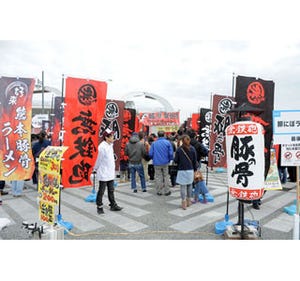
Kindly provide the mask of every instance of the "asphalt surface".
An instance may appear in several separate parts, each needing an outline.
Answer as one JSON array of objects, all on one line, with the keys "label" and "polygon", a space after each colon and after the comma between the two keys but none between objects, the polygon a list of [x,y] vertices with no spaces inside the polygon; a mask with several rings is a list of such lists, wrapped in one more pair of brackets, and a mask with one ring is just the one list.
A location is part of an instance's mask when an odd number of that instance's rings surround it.
[{"label": "asphalt surface", "polygon": [[[116,200],[123,210],[118,212],[109,211],[107,196],[105,194],[104,207],[105,214],[97,215],[95,202],[85,202],[92,193],[92,186],[73,189],[63,189],[61,196],[61,210],[62,220],[72,224],[71,228],[64,231],[63,240],[214,240],[241,239],[236,235],[216,234],[216,223],[224,222],[227,205],[227,174],[209,171],[207,178],[210,202],[206,204],[198,203],[193,205],[186,210],[180,208],[180,197],[179,186],[171,188],[172,194],[168,196],[160,196],[156,195],[154,182],[147,182],[147,192],[141,192],[140,187],[137,194],[132,192],[129,182],[123,183],[118,183],[115,193]],[[296,198],[296,184],[288,182],[283,190],[273,190],[267,191],[262,200],[260,210],[253,209],[251,204],[244,204],[244,218],[254,226],[257,231],[254,235],[244,238],[262,240],[293,240],[294,217],[283,211],[284,207],[292,205]],[[29,180],[21,198],[16,198],[9,194],[2,197],[3,204],[0,208],[0,218],[8,218],[11,222],[0,231],[0,239],[7,240],[28,240],[39,239],[38,234],[32,235],[32,231],[24,228],[23,224],[24,220],[31,224],[43,225],[38,219],[37,189]],[[230,196],[228,209],[229,221],[233,224],[238,223],[238,201]],[[10,191],[9,185],[4,189]]]}]

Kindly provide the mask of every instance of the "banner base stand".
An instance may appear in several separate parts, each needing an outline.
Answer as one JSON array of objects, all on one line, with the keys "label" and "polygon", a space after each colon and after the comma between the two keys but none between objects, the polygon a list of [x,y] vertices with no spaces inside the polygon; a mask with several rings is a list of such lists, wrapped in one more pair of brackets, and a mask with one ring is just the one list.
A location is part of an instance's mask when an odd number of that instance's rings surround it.
[{"label": "banner base stand", "polygon": [[218,173],[223,173],[227,171],[223,168],[221,167],[217,167],[219,168],[216,168],[215,172]]},{"label": "banner base stand", "polygon": [[244,231],[243,235],[241,232],[241,225],[233,225],[228,227],[224,234],[225,239],[237,240],[240,239],[254,240],[259,239],[259,233],[255,226],[251,226],[253,225],[248,226],[248,230],[246,231]]},{"label": "banner base stand", "polygon": [[92,190],[92,193],[85,198],[85,201],[88,202],[96,202],[96,199],[97,195],[95,190]]},{"label": "banner base stand", "polygon": [[63,221],[62,218],[61,214],[58,214],[57,217],[57,223],[61,226],[65,228],[64,234],[67,234],[69,230],[71,230],[73,228],[73,224],[69,222]]},{"label": "banner base stand", "polygon": [[283,208],[284,212],[290,215],[295,215],[296,213],[296,209],[297,209],[296,207],[296,203],[294,203],[294,204]]},{"label": "banner base stand", "polygon": [[219,222],[215,223],[215,234],[224,234],[224,233],[228,227],[232,226],[233,224],[233,222],[229,221],[229,216],[227,215],[225,215],[225,217],[224,221]]}]

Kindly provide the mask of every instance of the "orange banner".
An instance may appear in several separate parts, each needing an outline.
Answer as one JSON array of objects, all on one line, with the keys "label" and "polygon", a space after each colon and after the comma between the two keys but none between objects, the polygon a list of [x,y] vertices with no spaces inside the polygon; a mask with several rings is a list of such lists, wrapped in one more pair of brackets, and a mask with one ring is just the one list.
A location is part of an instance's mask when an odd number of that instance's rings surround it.
[{"label": "orange banner", "polygon": [[35,82],[34,79],[26,78],[19,78],[1,77],[0,80],[0,158],[0,179],[5,181],[16,180],[23,180],[31,178],[34,170],[34,161],[31,148],[31,127],[32,105],[32,96]]},{"label": "orange banner", "polygon": [[66,79],[66,86],[63,129],[65,131],[63,139],[63,145],[69,147],[64,156],[64,161],[62,161],[62,183],[64,187],[78,187],[90,185],[90,175],[96,160],[99,135],[99,128],[103,116],[106,103],[107,83],[98,81],[74,78],[70,77]]}]

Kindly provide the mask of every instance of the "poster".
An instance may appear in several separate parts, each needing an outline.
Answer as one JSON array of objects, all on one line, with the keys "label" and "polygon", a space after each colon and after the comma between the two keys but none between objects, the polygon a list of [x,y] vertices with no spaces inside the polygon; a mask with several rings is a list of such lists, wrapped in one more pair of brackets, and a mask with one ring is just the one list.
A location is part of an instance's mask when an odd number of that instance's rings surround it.
[{"label": "poster", "polygon": [[68,149],[65,147],[47,146],[41,153],[39,157],[39,171],[38,186],[39,208],[39,216],[40,220],[46,222],[50,224],[54,224],[55,220],[55,208],[59,203],[60,193],[61,171],[61,159],[64,153]]}]

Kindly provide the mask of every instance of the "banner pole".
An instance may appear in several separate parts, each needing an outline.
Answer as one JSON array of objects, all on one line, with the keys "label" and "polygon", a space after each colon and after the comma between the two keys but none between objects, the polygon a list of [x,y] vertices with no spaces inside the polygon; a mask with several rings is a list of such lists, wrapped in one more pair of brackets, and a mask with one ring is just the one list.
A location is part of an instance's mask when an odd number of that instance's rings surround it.
[{"label": "banner pole", "polygon": [[42,71],[42,114],[44,114],[44,71]]},{"label": "banner pole", "polygon": [[299,166],[296,166],[296,181],[297,185],[296,186],[297,191],[296,196],[297,196],[296,203],[296,213],[294,215],[294,223],[293,236],[293,240],[299,240],[299,202],[300,191],[299,180]]},{"label": "banner pole", "polygon": [[[60,184],[59,200],[58,213],[57,218],[58,224],[59,224],[65,228],[64,234],[68,233],[67,232],[67,230],[71,230],[73,228],[73,224],[62,219],[61,210],[61,193],[64,185]],[[61,103],[62,108],[60,124],[60,129],[61,135],[60,142],[60,146],[62,146],[63,142],[62,143],[63,135],[63,124],[64,106],[65,106],[64,101],[64,74],[62,74],[62,92],[61,99],[62,105]],[[62,178],[61,179],[62,181]]]},{"label": "banner pole", "polygon": [[[64,74],[62,74],[62,90],[61,99],[62,105],[61,103],[62,108],[60,124],[60,129],[61,133],[62,134],[63,126],[63,116],[64,106],[63,108],[64,100]],[[61,216],[61,197],[62,185],[60,185],[59,201],[58,216],[62,217]],[[63,134],[62,136],[61,134],[60,143],[60,146],[62,146],[62,138]]]}]

